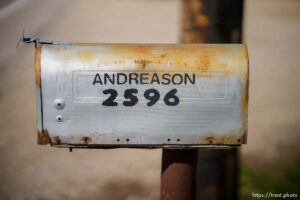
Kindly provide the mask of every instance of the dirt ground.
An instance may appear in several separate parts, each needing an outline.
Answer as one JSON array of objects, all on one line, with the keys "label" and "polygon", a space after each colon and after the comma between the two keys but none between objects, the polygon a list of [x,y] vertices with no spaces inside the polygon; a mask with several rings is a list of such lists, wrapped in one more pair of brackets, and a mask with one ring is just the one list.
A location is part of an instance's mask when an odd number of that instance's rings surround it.
[{"label": "dirt ground", "polygon": [[[138,199],[153,200],[159,198],[160,178],[161,150],[138,150],[126,149],[104,150],[75,150],[71,153],[66,149],[51,148],[47,146],[37,146],[36,141],[36,123],[34,89],[34,45],[22,45],[17,49],[15,48],[23,28],[28,35],[37,35],[45,39],[66,40],[82,42],[98,42],[175,43],[179,41],[180,31],[180,0],[75,0],[71,1],[53,0],[20,0],[7,3],[0,9],[0,111],[1,115],[0,126],[0,199],[11,200],[86,199],[114,200],[121,199],[133,200]],[[299,155],[300,149],[297,143],[300,138],[300,109],[298,105],[300,94],[300,57],[300,0],[247,0],[245,7],[245,41],[248,45],[250,60],[250,82],[249,127],[248,144],[242,147],[242,158],[244,162],[256,167],[267,165],[277,166],[291,161]]]}]

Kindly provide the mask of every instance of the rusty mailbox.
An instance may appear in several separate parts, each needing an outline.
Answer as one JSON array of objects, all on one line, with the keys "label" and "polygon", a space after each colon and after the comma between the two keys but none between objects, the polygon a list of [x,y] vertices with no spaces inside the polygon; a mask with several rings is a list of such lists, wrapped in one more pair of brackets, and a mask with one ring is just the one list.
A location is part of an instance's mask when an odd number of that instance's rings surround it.
[{"label": "rusty mailbox", "polygon": [[38,124],[38,143],[62,147],[102,148],[113,147],[192,147],[211,145],[238,145],[246,143],[247,131],[248,83],[248,58],[246,46],[241,44],[221,45],[183,44],[102,44],[53,43],[45,44],[36,42],[36,97]]}]

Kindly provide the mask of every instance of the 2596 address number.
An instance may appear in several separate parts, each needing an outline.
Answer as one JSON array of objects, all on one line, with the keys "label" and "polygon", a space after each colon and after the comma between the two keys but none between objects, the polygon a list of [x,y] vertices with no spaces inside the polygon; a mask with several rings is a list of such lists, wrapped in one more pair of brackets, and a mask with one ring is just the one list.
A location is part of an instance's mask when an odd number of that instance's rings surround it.
[{"label": "2596 address number", "polygon": [[[126,89],[124,93],[124,98],[127,100],[123,102],[124,107],[125,106],[129,106],[127,107],[133,106],[137,104],[139,100],[137,96],[136,95],[138,94],[138,90],[134,88],[130,88],[132,89]],[[152,106],[156,104],[159,100],[160,99],[160,95],[159,91],[153,88],[145,90],[144,95],[145,99],[150,100],[147,102],[147,106]],[[115,101],[118,95],[117,91],[113,89],[105,89],[107,90],[103,90],[103,94],[108,95],[110,95],[107,99],[102,102],[103,107],[104,106],[118,106],[118,102]],[[180,101],[178,96],[176,96],[177,90],[178,89],[173,89],[166,93],[166,94],[163,99],[166,106],[174,106],[178,105]]]}]

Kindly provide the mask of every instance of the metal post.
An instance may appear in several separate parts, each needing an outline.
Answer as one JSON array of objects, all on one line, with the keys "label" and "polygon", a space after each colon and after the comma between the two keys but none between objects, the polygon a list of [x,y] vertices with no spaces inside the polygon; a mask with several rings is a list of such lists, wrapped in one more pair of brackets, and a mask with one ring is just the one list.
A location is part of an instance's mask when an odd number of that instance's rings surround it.
[{"label": "metal post", "polygon": [[187,43],[240,43],[242,40],[242,23],[244,0],[183,0],[182,30],[182,42]]},{"label": "metal post", "polygon": [[239,164],[238,155],[238,148],[230,148],[228,149],[199,149],[198,152],[197,180],[196,189],[196,199],[203,200],[201,199],[210,200],[216,200],[220,199],[228,200],[237,199],[238,183]]},{"label": "metal post", "polygon": [[162,169],[161,192],[161,200],[193,200],[195,196],[195,187],[196,169],[197,153],[197,149],[163,149],[162,162]]},{"label": "metal post", "polygon": [[[161,196],[161,200],[180,200],[205,199],[210,200],[225,199],[237,199],[238,177],[239,169],[238,148],[231,148],[229,149],[191,149],[187,150],[181,149],[171,150],[173,149],[163,149],[162,163]],[[242,27],[243,5],[243,0],[183,0],[183,18],[182,43],[240,43],[242,39]]]}]

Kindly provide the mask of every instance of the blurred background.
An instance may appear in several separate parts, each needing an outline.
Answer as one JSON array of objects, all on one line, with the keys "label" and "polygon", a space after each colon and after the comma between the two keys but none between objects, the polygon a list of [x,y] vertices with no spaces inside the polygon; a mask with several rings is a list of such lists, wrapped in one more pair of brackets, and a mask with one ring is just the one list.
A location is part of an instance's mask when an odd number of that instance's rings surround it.
[{"label": "blurred background", "polygon": [[[34,45],[21,45],[15,48],[24,28],[26,36],[37,35],[44,39],[65,40],[80,42],[107,43],[179,43],[181,38],[182,0],[75,0],[71,1],[53,0],[0,0],[0,137],[0,199],[14,200],[81,199],[97,199],[110,200],[125,199],[129,200],[142,199],[150,200],[159,199],[160,191],[161,150],[122,149],[102,150],[75,150],[71,153],[66,149],[60,149],[37,145],[34,86]],[[251,192],[292,192],[300,194],[300,111],[299,102],[300,94],[300,0],[245,0],[244,9],[244,23],[243,41],[248,44],[250,64],[250,88],[248,144],[241,147],[241,165],[239,198],[244,199],[252,199]]]}]

